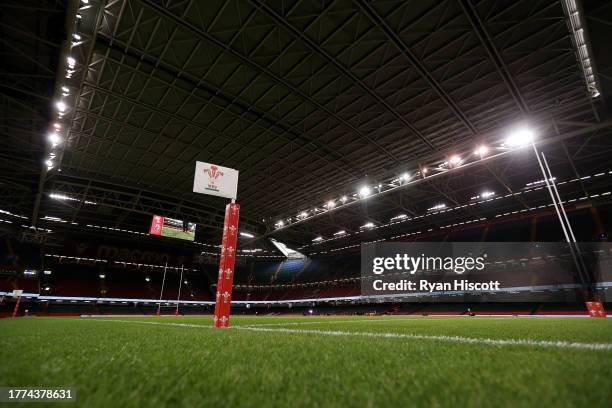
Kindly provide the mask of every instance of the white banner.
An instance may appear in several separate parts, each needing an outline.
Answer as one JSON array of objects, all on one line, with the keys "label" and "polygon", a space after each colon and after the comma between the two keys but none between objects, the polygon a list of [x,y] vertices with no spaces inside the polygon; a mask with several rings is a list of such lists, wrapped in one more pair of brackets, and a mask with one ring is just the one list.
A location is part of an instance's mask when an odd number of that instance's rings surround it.
[{"label": "white banner", "polygon": [[198,161],[196,164],[193,189],[194,192],[199,193],[225,197],[232,199],[236,199],[237,194],[238,176],[239,172],[237,170],[208,163]]}]

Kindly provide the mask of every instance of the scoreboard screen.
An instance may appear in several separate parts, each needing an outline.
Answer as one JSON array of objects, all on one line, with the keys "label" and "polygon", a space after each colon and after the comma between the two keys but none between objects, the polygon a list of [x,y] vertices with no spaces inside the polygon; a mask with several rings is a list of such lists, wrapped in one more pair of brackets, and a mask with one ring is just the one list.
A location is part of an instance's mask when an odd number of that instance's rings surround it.
[{"label": "scoreboard screen", "polygon": [[166,217],[159,215],[153,215],[150,230],[151,235],[163,236],[173,238],[194,241],[196,228],[196,224],[182,220]]}]

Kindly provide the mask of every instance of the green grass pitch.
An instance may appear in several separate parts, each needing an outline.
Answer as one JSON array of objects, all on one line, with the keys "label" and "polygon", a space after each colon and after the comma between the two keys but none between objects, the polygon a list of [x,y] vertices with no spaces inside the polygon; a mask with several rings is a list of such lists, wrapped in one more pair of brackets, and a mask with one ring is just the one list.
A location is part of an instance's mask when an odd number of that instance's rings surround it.
[{"label": "green grass pitch", "polygon": [[51,386],[76,388],[78,407],[144,407],[339,406],[370,407],[391,406],[456,407],[460,406],[609,407],[612,400],[612,319],[570,318],[458,317],[385,316],[377,317],[232,317],[232,329],[211,329],[211,317],[161,317],[72,318],[28,318],[0,320],[0,386]]}]

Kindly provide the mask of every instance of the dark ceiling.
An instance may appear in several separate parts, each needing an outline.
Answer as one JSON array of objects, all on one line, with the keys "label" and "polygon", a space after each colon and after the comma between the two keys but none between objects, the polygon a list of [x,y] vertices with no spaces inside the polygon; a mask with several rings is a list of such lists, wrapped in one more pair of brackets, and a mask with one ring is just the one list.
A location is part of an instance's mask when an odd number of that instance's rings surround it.
[{"label": "dark ceiling", "polygon": [[[569,180],[608,170],[612,149],[609,107],[612,71],[608,46],[612,24],[610,1],[579,1],[601,96],[590,95],[562,0],[503,1],[450,0],[386,1],[341,0],[333,1],[93,1],[87,2],[5,2],[0,6],[3,60],[2,101],[2,209],[30,217],[29,224],[45,227],[52,224],[42,217],[60,217],[73,231],[90,224],[146,232],[152,212],[196,221],[207,228],[199,240],[216,243],[225,200],[191,193],[195,161],[207,161],[240,170],[241,227],[259,236],[275,236],[295,245],[309,244],[317,236],[331,237],[340,229],[355,232],[367,221],[382,225],[401,212],[415,218],[437,203],[460,207],[485,189],[500,195],[514,193],[542,177],[532,151],[507,152],[494,159],[458,168],[382,195],[323,214],[322,205],[343,195],[352,197],[362,184],[383,185],[405,171],[415,173],[423,166],[436,166],[456,153],[470,154],[477,145],[499,146],[510,128],[520,123],[533,126],[557,178]],[[548,200],[541,192],[511,195],[488,209],[470,205],[408,227],[416,230],[537,207]],[[66,85],[67,113],[62,117],[64,142],[52,152],[44,138],[55,116],[52,104]],[[594,186],[585,180],[566,184],[566,197],[599,194],[612,184],[602,177]],[[302,211],[320,215],[275,231],[274,224],[280,219],[293,219]],[[373,238],[394,236],[392,229],[380,228],[369,233]],[[74,73],[66,79],[67,56],[75,58]],[[52,193],[69,195],[74,201],[57,201],[48,196]],[[57,155],[49,172],[43,163],[50,153]]]}]

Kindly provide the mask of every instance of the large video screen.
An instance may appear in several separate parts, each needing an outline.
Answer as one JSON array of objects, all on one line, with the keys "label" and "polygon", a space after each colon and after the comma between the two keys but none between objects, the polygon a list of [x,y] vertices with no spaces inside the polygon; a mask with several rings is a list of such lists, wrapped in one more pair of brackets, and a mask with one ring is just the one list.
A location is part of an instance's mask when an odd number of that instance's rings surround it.
[{"label": "large video screen", "polygon": [[150,235],[155,235],[186,240],[194,241],[196,228],[196,224],[182,220],[166,217],[159,215],[153,215],[150,230]]}]

